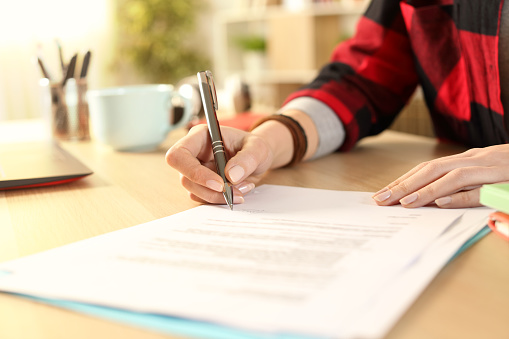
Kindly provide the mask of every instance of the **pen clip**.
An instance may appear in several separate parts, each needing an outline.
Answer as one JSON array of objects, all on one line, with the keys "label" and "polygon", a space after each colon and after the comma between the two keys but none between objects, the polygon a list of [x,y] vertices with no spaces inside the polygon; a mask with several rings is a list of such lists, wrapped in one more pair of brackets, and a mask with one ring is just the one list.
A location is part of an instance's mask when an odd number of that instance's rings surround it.
[{"label": "pen clip", "polygon": [[209,87],[209,90],[212,98],[212,102],[215,110],[219,109],[218,108],[218,105],[216,91],[215,84],[213,79],[212,72],[208,70],[206,70],[205,73]]}]

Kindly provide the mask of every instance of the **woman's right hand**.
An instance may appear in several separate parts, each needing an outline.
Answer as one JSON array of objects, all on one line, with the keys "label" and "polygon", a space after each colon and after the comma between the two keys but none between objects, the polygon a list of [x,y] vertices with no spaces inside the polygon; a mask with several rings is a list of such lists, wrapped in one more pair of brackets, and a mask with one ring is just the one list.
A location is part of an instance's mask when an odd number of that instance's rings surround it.
[{"label": "woman's right hand", "polygon": [[[181,139],[169,149],[166,155],[166,160],[169,165],[181,173],[181,184],[189,193],[191,199],[199,202],[219,204],[224,204],[223,189],[224,184],[222,178],[216,173],[214,159],[206,125],[199,125],[192,128],[186,136]],[[274,154],[268,142],[262,136],[229,127],[221,127],[221,131],[225,148],[230,159],[225,168],[226,177],[234,185],[234,204],[244,202],[243,196],[252,190],[265,172],[273,166]]]}]

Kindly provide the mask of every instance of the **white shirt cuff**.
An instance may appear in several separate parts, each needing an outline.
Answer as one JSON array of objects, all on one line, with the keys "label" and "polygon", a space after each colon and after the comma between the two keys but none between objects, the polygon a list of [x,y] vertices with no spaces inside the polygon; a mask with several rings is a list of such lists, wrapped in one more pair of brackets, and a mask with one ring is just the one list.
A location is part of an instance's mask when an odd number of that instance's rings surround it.
[{"label": "white shirt cuff", "polygon": [[303,112],[309,116],[315,124],[318,134],[319,141],[317,149],[311,159],[315,159],[331,153],[340,148],[344,141],[345,137],[345,130],[343,124],[334,111],[322,102],[316,99],[309,97],[300,97],[290,101],[279,110],[278,113],[283,113],[288,110],[298,110]]}]

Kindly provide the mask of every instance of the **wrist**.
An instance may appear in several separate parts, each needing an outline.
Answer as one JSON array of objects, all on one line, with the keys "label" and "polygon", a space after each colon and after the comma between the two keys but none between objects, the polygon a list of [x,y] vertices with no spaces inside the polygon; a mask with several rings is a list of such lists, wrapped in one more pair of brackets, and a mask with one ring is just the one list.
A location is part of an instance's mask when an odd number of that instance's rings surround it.
[{"label": "wrist", "polygon": [[269,120],[264,122],[252,130],[251,133],[262,138],[268,146],[272,154],[273,160],[271,165],[271,169],[282,167],[286,165],[291,161],[294,151],[292,135],[286,126],[281,122],[274,120]]},{"label": "wrist", "polygon": [[316,127],[312,119],[305,113],[301,111],[294,109],[290,109],[281,113],[292,118],[298,122],[304,131],[306,137],[307,143],[307,149],[302,160],[306,160],[313,156],[317,148],[319,139]]},{"label": "wrist", "polygon": [[270,115],[258,122],[252,132],[266,140],[274,155],[274,163],[272,168],[288,165],[293,165],[303,160],[309,159],[316,151],[318,144],[318,133],[313,121],[306,113],[296,110],[289,110],[281,114]]}]

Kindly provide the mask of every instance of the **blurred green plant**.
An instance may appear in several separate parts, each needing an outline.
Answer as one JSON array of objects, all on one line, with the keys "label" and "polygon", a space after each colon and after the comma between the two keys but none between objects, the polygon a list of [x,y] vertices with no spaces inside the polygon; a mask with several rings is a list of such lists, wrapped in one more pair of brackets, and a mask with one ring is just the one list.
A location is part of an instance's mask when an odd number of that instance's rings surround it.
[{"label": "blurred green plant", "polygon": [[200,70],[209,68],[209,60],[201,55],[191,43],[190,38],[195,29],[195,18],[199,10],[204,9],[203,0],[117,0],[117,9],[119,48],[119,58],[124,58],[131,62],[149,81],[161,83],[173,83]]},{"label": "blurred green plant", "polygon": [[240,49],[244,51],[248,51],[265,52],[266,48],[266,40],[264,36],[258,35],[240,35],[234,38],[234,42]]}]

